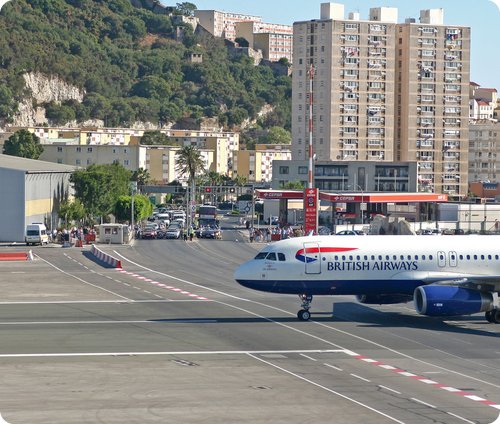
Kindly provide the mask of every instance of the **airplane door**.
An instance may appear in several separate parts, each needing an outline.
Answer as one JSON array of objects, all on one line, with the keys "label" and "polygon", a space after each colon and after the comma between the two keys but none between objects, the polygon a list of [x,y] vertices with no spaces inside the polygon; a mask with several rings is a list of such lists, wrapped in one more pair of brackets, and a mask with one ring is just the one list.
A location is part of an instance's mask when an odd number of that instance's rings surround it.
[{"label": "airplane door", "polygon": [[457,253],[454,251],[450,251],[449,254],[449,263],[450,267],[456,267],[457,265]]},{"label": "airplane door", "polygon": [[302,244],[304,248],[305,266],[305,274],[321,274],[321,266],[320,249],[318,243],[310,242],[306,242]]},{"label": "airplane door", "polygon": [[438,262],[438,266],[441,267],[445,267],[446,265],[446,256],[445,252],[441,251],[438,251],[437,254]]}]

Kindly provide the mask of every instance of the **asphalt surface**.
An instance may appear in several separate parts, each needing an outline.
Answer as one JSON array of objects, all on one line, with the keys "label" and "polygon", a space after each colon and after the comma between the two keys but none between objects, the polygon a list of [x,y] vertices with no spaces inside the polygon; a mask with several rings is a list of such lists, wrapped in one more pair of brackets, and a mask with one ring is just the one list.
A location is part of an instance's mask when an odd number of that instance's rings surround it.
[{"label": "asphalt surface", "polygon": [[[372,306],[359,305],[350,297],[316,297],[312,303],[313,319],[307,323],[296,320],[299,298],[256,292],[241,287],[232,280],[233,269],[264,245],[248,243],[244,233],[231,229],[230,225],[225,227],[222,240],[139,240],[132,246],[105,246],[101,248],[122,261],[123,271],[104,267],[90,256],[87,248],[33,247],[34,262],[0,262],[1,301],[0,306],[0,414],[7,423],[292,423],[315,422],[354,423],[492,423],[500,415],[500,326],[486,323],[483,313],[458,320],[444,320],[417,316],[411,304]],[[1,247],[12,251],[26,247]]]}]

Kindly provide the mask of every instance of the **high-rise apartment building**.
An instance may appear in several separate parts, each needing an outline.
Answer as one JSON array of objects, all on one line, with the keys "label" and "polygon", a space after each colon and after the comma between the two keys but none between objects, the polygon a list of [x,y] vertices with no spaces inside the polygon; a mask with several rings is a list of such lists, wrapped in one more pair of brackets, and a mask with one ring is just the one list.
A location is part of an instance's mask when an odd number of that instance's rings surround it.
[{"label": "high-rise apartment building", "polygon": [[294,160],[302,160],[308,157],[310,70],[312,65],[314,74],[312,81],[313,90],[312,137],[313,149],[318,161],[415,161],[419,163],[420,189],[457,195],[467,193],[467,158],[468,136],[467,130],[470,51],[470,28],[443,25],[442,9],[422,10],[419,24],[410,19],[399,25],[397,9],[384,7],[370,9],[369,20],[360,20],[358,13],[351,13],[345,20],[344,5],[335,3],[322,3],[320,20],[294,22],[294,64],[292,106],[292,156]]},{"label": "high-rise apartment building", "polygon": [[418,161],[419,165],[420,191],[431,191],[453,195],[466,195],[468,190],[468,145],[469,141],[468,126],[469,106],[470,28],[443,24],[443,9],[421,10],[419,24],[410,20],[397,26],[397,64],[396,73],[397,77],[396,150],[396,159],[404,161]]}]

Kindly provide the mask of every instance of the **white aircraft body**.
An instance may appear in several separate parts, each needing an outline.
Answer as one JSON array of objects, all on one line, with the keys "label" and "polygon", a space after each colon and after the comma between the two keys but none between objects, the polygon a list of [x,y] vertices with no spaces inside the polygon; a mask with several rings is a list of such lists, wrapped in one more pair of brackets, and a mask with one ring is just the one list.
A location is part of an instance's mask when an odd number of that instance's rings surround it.
[{"label": "white aircraft body", "polygon": [[498,306],[498,293],[500,289],[500,236],[421,236],[383,235],[379,236],[315,236],[292,238],[269,244],[254,258],[239,266],[233,276],[239,284],[252,289],[268,292],[299,295],[302,301],[302,308],[297,315],[300,320],[308,320],[310,316],[310,304],[314,295],[355,295],[362,304],[383,304],[400,303],[413,300],[417,313],[429,316],[448,316],[467,315],[483,312],[489,322],[500,323],[500,310]]}]

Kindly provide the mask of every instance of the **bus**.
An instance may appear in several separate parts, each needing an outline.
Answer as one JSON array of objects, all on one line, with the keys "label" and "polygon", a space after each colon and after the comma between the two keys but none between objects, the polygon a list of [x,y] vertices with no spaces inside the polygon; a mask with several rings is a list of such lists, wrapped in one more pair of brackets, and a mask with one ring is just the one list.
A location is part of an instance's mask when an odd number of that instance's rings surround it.
[{"label": "bus", "polygon": [[219,222],[217,216],[217,210],[216,206],[208,205],[200,205],[198,208],[197,219],[198,217],[198,224],[200,227],[205,226],[218,226]]}]

